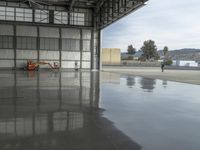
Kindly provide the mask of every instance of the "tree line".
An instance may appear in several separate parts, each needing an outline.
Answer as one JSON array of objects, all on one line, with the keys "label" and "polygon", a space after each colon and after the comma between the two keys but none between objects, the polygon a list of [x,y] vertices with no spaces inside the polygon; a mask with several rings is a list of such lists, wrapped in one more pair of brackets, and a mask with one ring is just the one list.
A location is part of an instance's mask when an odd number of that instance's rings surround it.
[{"label": "tree line", "polygon": [[[140,49],[140,52],[141,50],[143,54],[142,55],[139,59],[143,61],[156,60],[160,59],[160,57],[157,50],[157,45],[156,47],[155,41],[151,40],[146,40],[148,41],[144,41],[143,45]],[[164,60],[162,60],[166,63],[165,64],[171,65],[172,63],[172,61],[168,54],[169,49],[166,45],[163,49],[164,56]],[[134,45],[129,45],[127,49],[128,54],[134,54],[136,53],[136,49],[132,46]]]}]

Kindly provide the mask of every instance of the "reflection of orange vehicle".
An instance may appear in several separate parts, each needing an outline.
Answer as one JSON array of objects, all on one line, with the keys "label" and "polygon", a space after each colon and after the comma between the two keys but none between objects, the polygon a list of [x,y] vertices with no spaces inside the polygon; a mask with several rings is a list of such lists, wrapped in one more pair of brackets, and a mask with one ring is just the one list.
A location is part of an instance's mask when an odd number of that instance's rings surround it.
[{"label": "reflection of orange vehicle", "polygon": [[54,62],[52,66],[50,63],[46,62],[32,62],[32,60],[28,60],[27,63],[26,70],[33,71],[38,69],[40,65],[46,65],[46,64],[50,66],[51,69],[59,69],[59,64],[56,62]]}]

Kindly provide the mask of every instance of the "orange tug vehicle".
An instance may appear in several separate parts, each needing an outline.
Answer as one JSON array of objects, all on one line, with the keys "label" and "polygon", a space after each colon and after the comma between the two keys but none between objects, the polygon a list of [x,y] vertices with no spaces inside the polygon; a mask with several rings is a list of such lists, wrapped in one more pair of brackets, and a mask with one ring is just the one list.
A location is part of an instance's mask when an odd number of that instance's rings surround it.
[{"label": "orange tug vehicle", "polygon": [[31,60],[27,60],[27,64],[25,68],[24,69],[29,71],[33,71],[38,70],[40,65],[49,65],[49,66],[52,70],[59,69],[59,63],[55,62],[54,62],[52,66],[49,62],[34,62]]}]

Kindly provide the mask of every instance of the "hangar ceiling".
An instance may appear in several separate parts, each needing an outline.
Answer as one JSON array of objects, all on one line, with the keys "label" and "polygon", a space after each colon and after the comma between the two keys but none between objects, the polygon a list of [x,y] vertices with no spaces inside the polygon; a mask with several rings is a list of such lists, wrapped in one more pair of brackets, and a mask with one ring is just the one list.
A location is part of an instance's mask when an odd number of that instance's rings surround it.
[{"label": "hangar ceiling", "polygon": [[4,0],[7,2],[14,2],[25,3],[31,6],[47,5],[50,6],[56,6],[73,7],[79,7],[92,8],[96,7],[97,3],[101,1],[102,0]]},{"label": "hangar ceiling", "polygon": [[5,4],[3,5],[10,6],[17,6],[13,4],[15,3],[16,4],[17,3],[19,7],[26,7],[39,9],[56,10],[60,10],[68,12],[68,13],[75,12],[77,8],[88,9],[92,12],[91,16],[93,19],[92,27],[96,27],[98,29],[102,29],[106,27],[116,21],[120,19],[126,15],[132,12],[145,5],[145,2],[149,0],[1,0],[0,5]]}]

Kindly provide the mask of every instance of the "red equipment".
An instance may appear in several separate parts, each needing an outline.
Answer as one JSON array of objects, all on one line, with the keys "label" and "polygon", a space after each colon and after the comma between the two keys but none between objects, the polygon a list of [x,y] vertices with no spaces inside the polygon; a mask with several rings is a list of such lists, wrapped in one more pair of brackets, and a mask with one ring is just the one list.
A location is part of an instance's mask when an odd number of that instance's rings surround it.
[{"label": "red equipment", "polygon": [[52,63],[54,64],[52,65],[48,62],[33,62],[32,60],[28,60],[27,63],[26,70],[30,71],[34,71],[38,69],[40,65],[46,65],[46,64],[50,66],[51,69],[59,69],[59,64],[56,62]]}]

